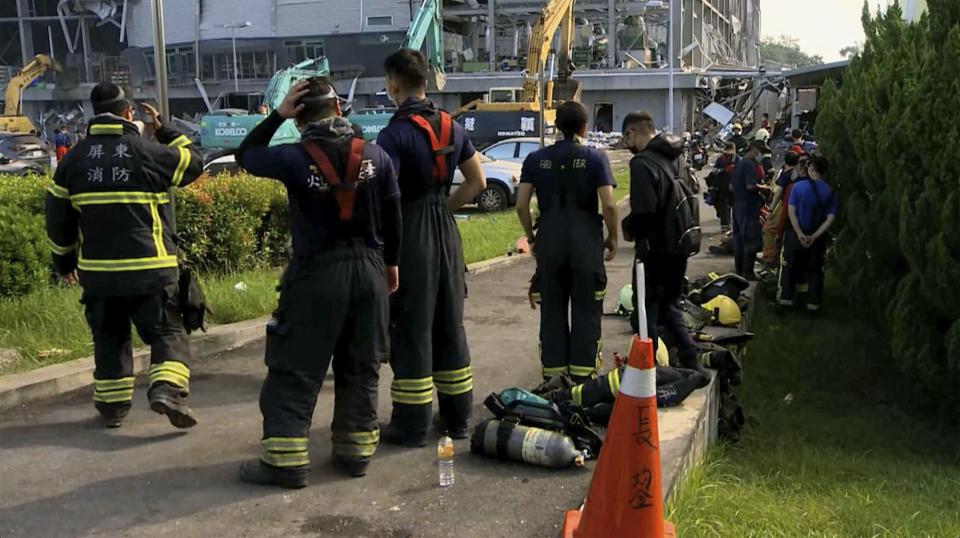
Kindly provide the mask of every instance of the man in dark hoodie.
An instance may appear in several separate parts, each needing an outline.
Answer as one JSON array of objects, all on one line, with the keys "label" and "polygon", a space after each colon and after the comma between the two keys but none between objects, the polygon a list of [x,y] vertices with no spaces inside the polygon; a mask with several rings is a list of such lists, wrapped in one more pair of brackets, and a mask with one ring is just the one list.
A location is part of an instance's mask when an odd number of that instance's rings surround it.
[{"label": "man in dark hoodie", "polygon": [[[377,418],[379,367],[387,348],[388,295],[398,288],[398,264],[401,235],[400,194],[392,161],[383,150],[356,137],[350,123],[341,116],[340,101],[329,79],[315,76],[294,86],[279,107],[252,130],[237,151],[237,163],[251,174],[281,180],[288,194],[294,256],[282,279],[279,305],[267,327],[265,360],[268,369],[259,400],[264,423],[260,457],[241,466],[241,479],[250,483],[296,488],[305,486],[309,469],[309,430],[318,394],[332,360],[335,379],[335,398],[332,429],[334,463],[350,476],[363,476],[380,440]],[[286,119],[294,119],[302,134],[302,142],[269,147],[270,140]]]},{"label": "man in dark hoodie", "polygon": [[[458,229],[452,212],[473,200],[487,187],[479,158],[460,124],[426,98],[427,62],[418,50],[400,49],[385,60],[387,94],[399,107],[389,124],[380,132],[377,142],[391,157],[398,171],[405,231],[400,265],[403,281],[391,304],[391,365],[395,377],[391,387],[393,410],[390,425],[384,433],[384,442],[406,446],[423,446],[432,415],[432,390],[437,389],[441,433],[460,439],[467,437],[473,387],[469,353],[463,323],[466,267]],[[462,171],[465,181],[453,195],[448,197],[456,167]]]},{"label": "man in dark hoodie", "polygon": [[[652,117],[642,110],[627,114],[622,127],[624,145],[635,155],[630,162],[631,183],[630,194],[631,212],[623,223],[624,238],[635,243],[636,259],[645,265],[645,309],[649,336],[657,347],[659,335],[670,347],[677,347],[680,366],[701,371],[697,350],[676,304],[681,295],[683,282],[687,267],[687,257],[669,252],[666,245],[664,225],[673,188],[673,180],[680,171],[677,162],[683,153],[683,144],[680,138],[668,133],[657,134]],[[634,294],[634,313],[632,320],[634,331],[638,330],[637,308],[637,294]],[[633,274],[634,289],[637,289],[637,275]],[[658,334],[658,326],[663,326],[664,334]]]}]

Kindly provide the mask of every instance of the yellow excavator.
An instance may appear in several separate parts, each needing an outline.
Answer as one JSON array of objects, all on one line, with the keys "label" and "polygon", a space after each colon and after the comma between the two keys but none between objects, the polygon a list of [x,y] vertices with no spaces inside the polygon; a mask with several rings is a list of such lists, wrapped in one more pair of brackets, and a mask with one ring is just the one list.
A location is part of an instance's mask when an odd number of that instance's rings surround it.
[{"label": "yellow excavator", "polygon": [[476,100],[462,107],[455,114],[475,143],[483,145],[508,137],[539,136],[541,100],[541,80],[555,34],[560,29],[560,47],[556,52],[557,80],[546,80],[543,98],[543,117],[547,132],[551,131],[555,118],[555,105],[571,100],[579,100],[581,91],[579,82],[572,78],[573,66],[571,59],[574,27],[573,11],[575,0],[548,0],[531,32],[522,88],[491,88],[485,99]]},{"label": "yellow excavator", "polygon": [[38,130],[30,119],[22,114],[22,91],[51,68],[58,73],[61,69],[58,63],[48,56],[40,54],[18,72],[12,76],[7,86],[5,94],[5,105],[3,114],[0,118],[0,132],[27,134]]}]

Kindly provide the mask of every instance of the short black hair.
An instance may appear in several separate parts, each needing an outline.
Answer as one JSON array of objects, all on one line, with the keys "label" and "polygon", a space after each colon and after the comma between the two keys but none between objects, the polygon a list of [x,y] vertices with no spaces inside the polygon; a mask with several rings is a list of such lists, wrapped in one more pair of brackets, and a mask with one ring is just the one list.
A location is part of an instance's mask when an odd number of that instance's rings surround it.
[{"label": "short black hair", "polygon": [[95,115],[110,113],[118,116],[124,114],[131,104],[127,98],[126,94],[120,86],[109,82],[102,82],[93,88],[90,95],[91,104]]},{"label": "short black hair", "polygon": [[794,139],[795,140],[799,141],[803,136],[802,130],[798,129],[793,129],[791,133]]},{"label": "short black hair", "polygon": [[649,133],[655,132],[654,121],[652,116],[647,111],[639,110],[627,114],[623,121],[622,130],[625,133],[628,129],[633,128]]},{"label": "short black hair", "polygon": [[384,68],[387,75],[398,83],[405,90],[419,90],[426,87],[429,71],[427,62],[423,54],[418,50],[403,48],[389,55],[384,62]]},{"label": "short black hair", "polygon": [[794,166],[794,167],[798,165],[800,160],[800,155],[793,151],[788,151],[785,155],[785,164],[790,166]]},{"label": "short black hair", "polygon": [[816,170],[821,176],[826,175],[829,171],[830,163],[826,157],[817,153],[815,153],[810,156],[808,164],[808,168],[812,168]]},{"label": "short black hair", "polygon": [[334,115],[336,108],[337,97],[323,98],[335,90],[331,82],[327,77],[318,76],[306,79],[308,92],[300,99],[300,103],[304,105],[304,109],[297,115],[297,121],[301,124],[307,124],[319,121]]},{"label": "short black hair", "polygon": [[765,118],[769,118],[769,113],[763,113],[762,116],[763,117]]},{"label": "short black hair", "polygon": [[580,103],[575,101],[567,101],[557,107],[555,124],[556,128],[569,139],[578,134],[583,130],[588,120],[586,108]]}]

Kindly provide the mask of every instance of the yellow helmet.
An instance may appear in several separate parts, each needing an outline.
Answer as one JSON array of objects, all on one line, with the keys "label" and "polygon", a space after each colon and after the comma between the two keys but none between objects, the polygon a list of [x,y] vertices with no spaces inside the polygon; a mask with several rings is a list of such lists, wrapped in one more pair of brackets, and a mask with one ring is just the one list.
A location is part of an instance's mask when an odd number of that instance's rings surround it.
[{"label": "yellow helmet", "polygon": [[732,129],[737,130],[741,130],[741,132],[743,128],[741,124],[739,123],[734,123],[732,127]]},{"label": "yellow helmet", "polygon": [[655,355],[656,365],[661,366],[669,366],[669,351],[666,345],[662,339],[658,338],[658,344],[657,349]]},{"label": "yellow helmet", "polygon": [[714,322],[724,326],[738,326],[741,321],[742,315],[739,307],[735,301],[729,297],[724,295],[719,295],[701,306],[712,313]]}]

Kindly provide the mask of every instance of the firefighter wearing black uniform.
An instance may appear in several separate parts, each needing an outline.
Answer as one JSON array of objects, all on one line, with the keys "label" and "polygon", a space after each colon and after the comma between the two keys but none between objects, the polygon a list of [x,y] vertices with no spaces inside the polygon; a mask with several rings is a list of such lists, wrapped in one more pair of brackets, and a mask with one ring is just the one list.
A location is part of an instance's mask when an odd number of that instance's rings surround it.
[{"label": "firefighter wearing black uniform", "polygon": [[[681,139],[669,133],[656,134],[652,117],[643,110],[629,113],[623,123],[624,144],[634,155],[630,162],[631,187],[630,192],[631,213],[624,219],[623,228],[625,239],[635,242],[635,259],[643,264],[645,273],[644,291],[645,305],[638,305],[640,294],[633,294],[634,314],[630,317],[634,331],[639,331],[638,308],[645,307],[648,334],[657,349],[661,337],[668,346],[678,349],[678,358],[680,367],[703,370],[697,358],[698,353],[677,303],[681,297],[687,266],[688,256],[672,251],[667,242],[667,225],[675,209],[671,204],[674,180],[680,173],[677,162],[683,152]],[[638,277],[635,266],[633,277],[634,290],[638,289]]]},{"label": "firefighter wearing black uniform", "polygon": [[[397,263],[401,231],[398,185],[391,161],[382,150],[356,137],[352,125],[341,116],[339,100],[329,80],[317,76],[293,87],[281,106],[251,132],[237,151],[238,164],[252,174],[279,180],[285,185],[288,194],[294,256],[282,279],[279,306],[267,328],[265,362],[269,370],[260,395],[263,429],[260,459],[241,466],[241,478],[249,482],[295,488],[305,486],[309,472],[308,435],[318,394],[332,359],[335,381],[335,398],[332,429],[334,463],[351,476],[363,476],[380,440],[376,409],[380,364],[387,352],[388,294],[396,288],[398,278]],[[286,118],[294,118],[303,135],[300,143],[268,147],[269,142]]]},{"label": "firefighter wearing black uniform", "polygon": [[144,109],[155,118],[157,142],[145,140],[133,122],[133,108],[120,87],[105,82],[92,89],[91,100],[95,116],[89,123],[88,136],[71,149],[57,169],[46,198],[46,224],[55,270],[69,282],[79,281],[83,289],[82,301],[95,346],[94,403],[108,427],[118,427],[130,410],[134,386],[134,376],[130,325],[131,319],[143,341],[151,347],[150,387],[147,393],[151,409],[166,416],[175,427],[186,428],[197,423],[186,404],[189,387],[189,342],[178,307],[178,271],[172,187],[184,187],[202,173],[202,160],[186,137],[160,124],[156,110],[144,104]]},{"label": "firefighter wearing black uniform", "polygon": [[[441,432],[456,438],[465,438],[472,405],[472,377],[469,352],[463,325],[466,269],[459,232],[451,212],[475,199],[486,186],[477,155],[462,127],[425,97],[427,65],[422,53],[408,49],[403,49],[389,56],[385,62],[388,95],[400,106],[388,126],[379,134],[378,143],[392,158],[399,175],[405,233],[400,266],[403,279],[391,305],[391,364],[394,374],[391,390],[393,410],[390,426],[384,434],[384,441],[407,446],[423,446],[432,414],[432,390],[437,387]],[[466,181],[447,199],[455,169],[459,165]]]},{"label": "firefighter wearing black uniform", "polygon": [[[543,378],[548,379],[559,374],[568,374],[578,383],[594,377],[600,366],[602,308],[607,282],[603,251],[606,246],[608,262],[615,256],[618,239],[618,218],[613,192],[615,182],[606,155],[579,143],[578,138],[586,133],[587,112],[579,102],[566,102],[557,109],[556,126],[564,138],[555,144],[531,153],[524,161],[517,205],[519,218],[536,255],[537,269],[533,284],[541,303],[540,348]],[[535,191],[540,211],[537,234],[534,238],[529,202]],[[598,213],[598,192],[603,205],[603,219]],[[602,221],[607,223],[608,237],[604,242]]]}]

